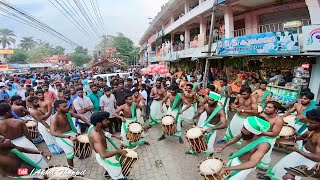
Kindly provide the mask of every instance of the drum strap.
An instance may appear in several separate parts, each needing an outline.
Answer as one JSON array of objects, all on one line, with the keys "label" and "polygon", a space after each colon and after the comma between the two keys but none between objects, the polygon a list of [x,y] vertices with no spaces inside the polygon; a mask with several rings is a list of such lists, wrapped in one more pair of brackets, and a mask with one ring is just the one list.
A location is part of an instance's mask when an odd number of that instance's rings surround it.
[{"label": "drum strap", "polygon": [[196,89],[197,87],[197,82],[194,82],[193,85],[192,91],[193,93]]},{"label": "drum strap", "polygon": [[17,155],[20,159],[32,166],[38,170],[42,168],[36,164],[36,163],[31,160],[20,151],[18,149],[14,148],[14,149],[9,150],[14,154]]},{"label": "drum strap", "polygon": [[222,108],[221,106],[217,106],[213,112],[211,114],[207,120],[206,122],[205,120],[204,126],[206,126],[216,115]]},{"label": "drum strap", "polygon": [[[310,104],[302,113],[303,116],[306,116],[306,113],[311,110],[315,108],[317,104],[316,101],[311,101]],[[305,122],[302,127],[298,130],[296,134],[299,136],[307,129],[307,125]],[[300,119],[297,119],[295,122],[297,125],[300,121]]]},{"label": "drum strap", "polygon": [[228,91],[229,85],[226,85],[221,95],[224,96],[225,96],[227,89]]},{"label": "drum strap", "polygon": [[177,93],[172,106],[171,108],[172,110],[176,109],[176,105],[177,105],[180,99],[181,95],[181,93]]},{"label": "drum strap", "polygon": [[271,92],[268,90],[267,89],[263,96],[260,102],[260,104],[265,104],[266,97],[267,98],[270,94]]},{"label": "drum strap", "polygon": [[71,131],[77,134],[77,131],[73,123],[73,121],[70,113],[68,111],[67,116],[67,117],[70,127],[71,127]]},{"label": "drum strap", "polygon": [[132,118],[135,118],[135,103],[133,102],[131,106]]},{"label": "drum strap", "polygon": [[12,112],[12,116],[16,119],[21,119],[13,110]]}]

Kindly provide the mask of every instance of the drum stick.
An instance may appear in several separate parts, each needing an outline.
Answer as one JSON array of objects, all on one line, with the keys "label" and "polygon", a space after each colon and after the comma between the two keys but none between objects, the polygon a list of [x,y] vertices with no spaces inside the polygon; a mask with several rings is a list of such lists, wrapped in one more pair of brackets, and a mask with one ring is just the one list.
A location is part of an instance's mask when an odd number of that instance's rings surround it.
[{"label": "drum stick", "polygon": [[111,138],[107,138],[107,139],[113,147],[117,150],[119,149],[116,145]]}]

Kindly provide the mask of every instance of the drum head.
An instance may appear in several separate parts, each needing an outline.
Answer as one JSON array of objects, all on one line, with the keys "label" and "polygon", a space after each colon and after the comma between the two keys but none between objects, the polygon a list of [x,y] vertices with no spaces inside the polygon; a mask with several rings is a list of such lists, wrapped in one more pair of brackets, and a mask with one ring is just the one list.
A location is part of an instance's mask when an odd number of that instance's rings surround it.
[{"label": "drum head", "polygon": [[128,130],[133,133],[140,133],[142,131],[142,127],[141,124],[133,122],[134,123],[130,123],[128,126]]},{"label": "drum head", "polygon": [[86,134],[82,134],[82,135],[77,136],[77,140],[80,142],[85,143],[89,143],[89,139],[87,135]]},{"label": "drum head", "polygon": [[199,167],[200,174],[205,175],[211,175],[216,174],[221,170],[223,166],[223,162],[221,160],[217,159],[213,158],[215,159],[208,159],[202,162]]},{"label": "drum head", "polygon": [[203,136],[203,134],[202,130],[198,127],[194,127],[194,128],[189,129],[186,134],[186,137],[192,139],[200,137],[202,134]]},{"label": "drum head", "polygon": [[134,158],[138,158],[138,154],[134,151],[130,149],[123,149],[128,152],[126,155],[126,157]]},{"label": "drum head", "polygon": [[27,127],[33,127],[37,125],[37,122],[33,121],[28,121],[26,124]]},{"label": "drum head", "polygon": [[284,122],[288,124],[289,123],[295,120],[296,118],[297,117],[293,115],[289,115],[289,116],[283,118]]},{"label": "drum head", "polygon": [[47,175],[45,175],[47,179],[68,179],[73,177],[72,174],[73,174],[73,170],[71,168],[62,166],[57,166],[59,167],[51,167],[47,169],[46,174]]},{"label": "drum head", "polygon": [[279,136],[291,136],[295,134],[295,129],[293,127],[287,126],[283,126],[282,130],[280,131]]},{"label": "drum head", "polygon": [[169,125],[173,124],[175,119],[173,119],[175,118],[169,115],[167,115],[163,117],[162,120],[162,124],[165,125]]}]

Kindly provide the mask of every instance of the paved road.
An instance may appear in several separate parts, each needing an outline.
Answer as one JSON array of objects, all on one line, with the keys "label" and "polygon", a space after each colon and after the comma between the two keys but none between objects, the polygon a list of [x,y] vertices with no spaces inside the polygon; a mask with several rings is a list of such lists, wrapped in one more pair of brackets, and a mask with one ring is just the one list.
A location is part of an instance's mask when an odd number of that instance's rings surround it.
[{"label": "paved road", "polygon": [[[184,153],[188,148],[187,143],[183,144],[179,144],[178,139],[171,137],[159,142],[157,140],[161,133],[161,129],[159,125],[150,129],[148,139],[151,145],[147,146],[143,145],[138,147],[137,152],[139,156],[139,159],[133,168],[129,178],[137,180],[198,180],[202,179],[197,170],[197,166],[201,161],[206,159],[208,156],[203,154],[199,155],[185,155]],[[104,171],[97,163],[94,156],[83,160],[75,159],[75,168],[82,170],[86,170],[87,173],[85,177],[91,179],[99,180],[104,179],[103,175]],[[54,155],[49,163],[51,165],[67,165],[65,154],[60,155]],[[236,151],[239,148],[235,145],[226,149],[223,154],[218,156],[227,161],[229,154]],[[280,152],[274,151],[272,155],[272,164],[276,163],[280,159],[286,154]],[[44,143],[38,145],[40,150],[48,151]],[[256,172],[253,173],[246,179],[251,180],[255,179]],[[218,134],[217,139],[221,139],[225,131],[219,131]],[[157,160],[161,160],[163,165],[162,167],[157,167],[156,162]],[[185,122],[183,129],[187,129],[189,127]],[[215,145],[217,148],[219,145]]]}]

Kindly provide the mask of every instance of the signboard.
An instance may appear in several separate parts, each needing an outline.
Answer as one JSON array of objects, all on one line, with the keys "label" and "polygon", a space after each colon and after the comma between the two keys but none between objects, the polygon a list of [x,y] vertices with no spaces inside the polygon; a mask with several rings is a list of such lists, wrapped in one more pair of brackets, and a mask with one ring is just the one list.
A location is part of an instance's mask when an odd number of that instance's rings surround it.
[{"label": "signboard", "polygon": [[267,90],[271,91],[273,93],[272,100],[275,101],[279,102],[279,103],[284,105],[290,103],[288,102],[292,102],[298,98],[300,91],[299,89],[291,89],[279,86],[268,85],[267,88]]},{"label": "signboard", "polygon": [[8,64],[1,64],[0,66],[0,70],[8,70]]},{"label": "signboard", "polygon": [[302,34],[304,41],[303,46],[303,50],[306,51],[319,51],[320,49],[320,25],[311,25],[309,26],[303,26],[302,29]]},{"label": "signboard", "polygon": [[302,22],[300,21],[292,21],[284,23],[283,24],[283,28],[297,28],[301,26],[302,26]]},{"label": "signboard", "polygon": [[0,49],[0,54],[14,54],[14,50],[6,49]]},{"label": "signboard", "polygon": [[230,55],[253,54],[293,54],[300,53],[300,50],[298,38],[298,30],[294,30],[290,31],[270,32],[265,33],[255,34],[244,36],[240,36],[238,37],[225,39],[218,41],[217,54],[220,55]]}]

